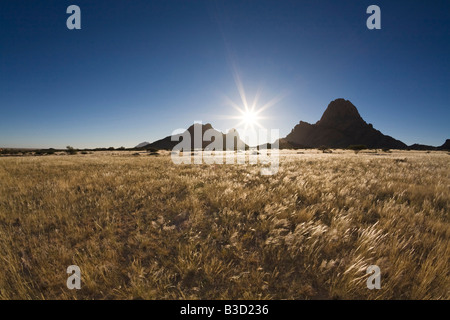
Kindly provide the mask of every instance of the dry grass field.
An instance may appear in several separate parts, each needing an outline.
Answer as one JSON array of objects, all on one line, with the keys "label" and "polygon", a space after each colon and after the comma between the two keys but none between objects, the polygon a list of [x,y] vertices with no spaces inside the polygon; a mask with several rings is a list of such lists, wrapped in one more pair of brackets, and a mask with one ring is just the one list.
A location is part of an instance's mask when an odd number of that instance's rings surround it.
[{"label": "dry grass field", "polygon": [[[168,153],[157,156],[137,155],[126,152],[0,158],[0,299],[450,299],[450,225],[449,221],[450,181],[450,156],[445,152],[401,151],[370,153],[335,150],[328,154],[317,150],[282,151],[278,175],[261,176],[257,165],[174,165]],[[77,265],[81,268],[82,290],[69,290],[66,286],[68,265]],[[381,289],[369,290],[366,285],[368,265],[378,265],[381,270]]]}]

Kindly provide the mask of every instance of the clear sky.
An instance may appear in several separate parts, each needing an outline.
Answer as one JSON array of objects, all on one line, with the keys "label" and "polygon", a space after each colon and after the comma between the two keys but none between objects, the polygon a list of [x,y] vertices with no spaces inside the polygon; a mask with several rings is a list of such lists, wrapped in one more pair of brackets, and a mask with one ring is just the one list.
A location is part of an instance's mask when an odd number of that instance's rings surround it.
[{"label": "clear sky", "polygon": [[[329,102],[337,98],[349,99],[358,109],[362,117],[381,131],[408,144],[416,143],[442,145],[450,135],[450,1],[312,0],[237,1],[195,0],[72,1],[55,0],[32,1],[1,0],[0,5],[0,147],[47,147],[62,148],[70,144],[77,148],[134,146],[143,141],[153,141],[171,134],[174,129],[189,127],[194,121],[208,122],[221,131],[235,126],[239,120],[228,118],[239,114],[227,102],[226,97],[242,106],[235,79],[240,79],[250,102],[260,90],[259,106],[277,97],[283,97],[279,102],[261,113],[266,118],[260,121],[264,127],[278,129],[283,137],[301,120],[313,123],[320,119]],[[81,30],[68,30],[66,8],[73,3],[81,8]],[[381,30],[368,30],[366,8],[374,3],[381,8]]]}]

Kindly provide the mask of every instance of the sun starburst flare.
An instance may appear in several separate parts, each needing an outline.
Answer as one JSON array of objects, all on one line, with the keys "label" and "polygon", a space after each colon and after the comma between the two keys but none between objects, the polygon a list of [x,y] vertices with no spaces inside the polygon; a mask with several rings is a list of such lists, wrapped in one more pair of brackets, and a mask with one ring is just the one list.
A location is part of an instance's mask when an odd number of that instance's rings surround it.
[{"label": "sun starburst flare", "polygon": [[267,109],[271,107],[281,101],[285,94],[281,94],[277,96],[261,106],[258,106],[259,99],[261,94],[261,89],[258,90],[252,103],[249,107],[247,96],[244,89],[239,77],[236,74],[235,79],[236,85],[240,95],[241,101],[242,102],[241,106],[237,103],[231,100],[229,97],[225,96],[226,102],[239,112],[239,115],[227,117],[227,118],[240,120],[235,126],[235,129],[253,130],[257,127],[263,129],[264,128],[259,121],[267,118],[260,114]]}]

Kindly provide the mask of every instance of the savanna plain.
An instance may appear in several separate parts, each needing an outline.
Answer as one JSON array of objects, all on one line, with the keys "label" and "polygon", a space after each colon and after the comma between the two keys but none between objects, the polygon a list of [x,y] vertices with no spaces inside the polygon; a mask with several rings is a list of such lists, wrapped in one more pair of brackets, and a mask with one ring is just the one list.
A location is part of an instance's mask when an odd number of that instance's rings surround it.
[{"label": "savanna plain", "polygon": [[[450,180],[450,156],[447,152],[393,151],[370,150],[357,153],[347,150],[292,150],[281,151],[279,172],[267,177],[260,174],[261,165],[174,165],[169,153],[96,152],[92,154],[0,157],[0,299],[450,299],[450,227],[449,220]],[[66,285],[69,265],[78,265],[81,271],[81,290],[69,290]],[[381,271],[381,289],[368,290],[366,283],[369,276],[366,271],[370,265],[378,265]]]}]

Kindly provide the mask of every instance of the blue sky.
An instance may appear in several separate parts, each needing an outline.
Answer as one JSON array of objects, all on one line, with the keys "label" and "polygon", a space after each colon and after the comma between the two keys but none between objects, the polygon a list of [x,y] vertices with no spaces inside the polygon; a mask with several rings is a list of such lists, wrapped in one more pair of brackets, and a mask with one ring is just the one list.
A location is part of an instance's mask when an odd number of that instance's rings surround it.
[{"label": "blue sky", "polygon": [[[337,98],[346,98],[353,102],[364,119],[382,132],[409,144],[416,143],[440,145],[450,136],[450,4],[449,0],[421,1],[333,1],[311,0],[241,1],[154,0],[114,1],[26,1],[2,0],[0,4],[0,147],[51,147],[60,148],[71,145],[77,148],[134,146],[143,141],[153,141],[171,134],[174,129],[189,127],[194,121],[210,122],[215,128],[224,131],[236,125],[238,120],[228,118],[237,115],[237,111],[227,104],[225,96],[240,104],[234,73],[239,75],[249,100],[260,90],[260,106],[281,94],[284,98],[261,114],[266,118],[260,121],[264,127],[278,129],[283,137],[301,120],[313,123],[320,119],[329,102]],[[381,9],[381,30],[367,30],[366,25],[366,7],[376,3]],[[68,30],[66,8],[74,3],[81,8],[81,30]]]}]

